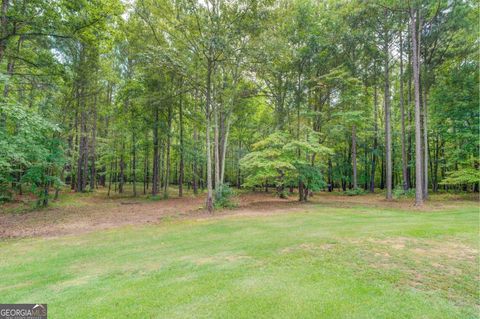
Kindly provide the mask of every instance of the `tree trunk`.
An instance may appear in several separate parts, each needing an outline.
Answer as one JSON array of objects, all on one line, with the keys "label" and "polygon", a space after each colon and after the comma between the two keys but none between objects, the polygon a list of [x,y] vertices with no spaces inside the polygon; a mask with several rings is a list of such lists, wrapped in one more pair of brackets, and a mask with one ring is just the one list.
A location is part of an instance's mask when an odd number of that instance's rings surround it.
[{"label": "tree trunk", "polygon": [[125,164],[124,160],[125,144],[126,143],[122,142],[122,147],[120,157],[120,161],[119,166],[120,166],[119,185],[119,193],[123,193],[124,189],[124,187],[123,189],[125,177],[124,174]]},{"label": "tree trunk", "polygon": [[2,40],[0,42],[0,63],[2,62],[7,44],[8,28],[8,18],[7,13],[10,0],[2,0],[1,13],[0,21],[1,29]]},{"label": "tree trunk", "polygon": [[230,122],[227,118],[226,122],[227,121],[224,132],[222,141],[221,150],[222,150],[221,157],[220,179],[220,183],[223,184],[224,183],[225,173],[225,165],[226,151],[228,143],[228,139],[230,127]]},{"label": "tree trunk", "polygon": [[[192,167],[192,186],[194,194],[197,195],[198,193],[198,166],[197,162],[199,142],[198,135],[198,130],[197,125],[194,121],[193,126],[193,133],[194,149],[194,153]],[[195,89],[194,98],[194,111],[196,114],[197,108],[197,100],[198,98],[197,93],[197,89]]]},{"label": "tree trunk", "polygon": [[90,170],[91,174],[90,179],[90,191],[93,191],[95,189],[96,175],[96,166],[95,168],[96,160],[96,141],[97,119],[97,95],[94,96],[93,115],[92,135],[91,154],[91,166]]},{"label": "tree trunk", "polygon": [[[0,64],[3,60],[3,59],[7,45],[8,40],[8,17],[7,13],[9,4],[9,0],[2,0],[1,13],[0,19],[1,33],[2,39],[0,42]],[[6,114],[0,111],[0,128],[4,128],[6,125]],[[5,85],[4,94],[4,102],[6,102],[5,91],[8,96],[8,81]],[[7,66],[7,73],[14,73],[9,71],[10,65],[10,61]]]},{"label": "tree trunk", "polygon": [[167,142],[166,149],[165,168],[165,172],[164,189],[163,196],[164,198],[168,198],[168,192],[170,172],[170,157],[171,135],[171,130],[173,117],[172,110],[171,106],[169,105],[168,109],[167,120]]},{"label": "tree trunk", "polygon": [[[424,162],[423,167],[423,194],[424,200],[427,200],[428,198],[429,181],[428,174],[429,152],[428,135],[428,107],[427,100],[428,84],[424,83],[423,88],[424,86],[423,113],[423,139],[424,153],[423,158]],[[425,81],[426,82],[426,78]]]},{"label": "tree trunk", "polygon": [[331,158],[329,156],[328,163],[328,192],[332,192],[334,188],[333,174],[333,170]]},{"label": "tree trunk", "polygon": [[403,45],[402,32],[401,30],[399,35],[400,47],[400,93],[399,91],[400,97],[400,102],[401,124],[401,141],[402,163],[402,172],[403,188],[405,191],[409,189],[409,181],[407,168],[408,162],[406,151],[405,128],[405,117],[404,104],[403,69]]},{"label": "tree trunk", "polygon": [[219,151],[220,153],[219,133],[219,129],[218,108],[218,104],[214,102],[213,104],[214,124],[214,161],[215,173],[214,171],[215,178],[214,183],[215,181],[214,188],[217,189],[220,185],[220,156]]},{"label": "tree trunk", "polygon": [[381,156],[381,172],[380,189],[382,189],[382,191],[385,187],[385,156]]},{"label": "tree trunk", "polygon": [[132,184],[133,190],[133,196],[135,197],[137,196],[136,183],[136,138],[135,129],[133,129],[132,132],[132,178],[133,186]]},{"label": "tree trunk", "polygon": [[156,196],[158,192],[159,186],[158,188],[159,176],[159,150],[158,129],[159,113],[158,106],[155,106],[154,122],[153,133],[153,162],[152,185],[152,196]]},{"label": "tree trunk", "polygon": [[211,95],[211,80],[213,65],[212,61],[209,58],[207,68],[207,79],[206,102],[206,106],[205,110],[206,114],[206,148],[207,164],[206,162],[207,168],[207,196],[206,205],[207,209],[211,214],[213,211],[213,199],[211,163],[211,157],[210,134],[210,117]]},{"label": "tree trunk", "polygon": [[193,157],[192,170],[192,185],[193,191],[195,195],[198,194],[198,169],[197,160],[198,134],[196,126],[194,128],[194,134],[193,138],[194,142],[195,153]]},{"label": "tree trunk", "polygon": [[385,119],[385,140],[386,180],[386,199],[391,200],[392,198],[392,146],[391,129],[390,98],[389,73],[389,37],[387,28],[385,26],[384,33],[384,47],[383,49],[385,57],[384,74],[385,88],[384,97]]},{"label": "tree trunk", "polygon": [[115,157],[115,161],[114,168],[115,166],[114,175],[114,179],[113,177],[114,183],[114,191],[116,194],[117,190],[118,174],[118,161],[116,155]]},{"label": "tree trunk", "polygon": [[[408,66],[410,71],[408,78],[408,93],[407,112],[408,118],[407,116],[408,126],[408,143],[407,160],[408,164],[407,169],[407,174],[408,178],[409,188],[411,188],[413,184],[413,176],[410,164],[413,158],[413,149],[412,126],[413,128],[412,121],[413,120],[412,113],[412,77],[411,75],[413,71],[412,68],[412,58],[411,49],[408,52]],[[409,42],[411,45],[411,39],[410,37]]]},{"label": "tree trunk", "polygon": [[[180,96],[179,107],[179,115],[180,137],[180,158],[179,171],[180,169],[178,182],[179,186],[179,197],[182,197],[183,195],[184,172],[184,155],[183,126],[183,103],[182,96]],[[180,90],[182,90],[182,82],[180,86]]]},{"label": "tree trunk", "polygon": [[373,148],[371,172],[370,181],[370,192],[374,193],[375,183],[375,179],[376,163],[378,147],[378,102],[377,87],[375,83],[374,88],[374,143]]},{"label": "tree trunk", "polygon": [[299,200],[300,202],[304,200],[304,185],[302,181],[299,181],[298,184],[298,190]]},{"label": "tree trunk", "polygon": [[352,127],[352,159],[353,179],[353,189],[357,189],[357,157],[356,138],[356,127],[354,124]]},{"label": "tree trunk", "polygon": [[422,165],[422,149],[421,130],[420,107],[420,94],[419,71],[419,52],[418,48],[420,44],[419,33],[420,26],[417,27],[419,11],[412,8],[410,10],[410,23],[412,47],[413,70],[414,84],[415,117],[415,143],[416,169],[415,167],[416,191],[415,204],[419,206],[423,205],[423,201],[422,182],[423,178]]},{"label": "tree trunk", "polygon": [[113,160],[110,164],[109,178],[109,182],[107,196],[110,196],[111,186],[112,182],[113,166]]},{"label": "tree trunk", "polygon": [[242,151],[242,141],[240,138],[239,143],[238,157],[237,166],[238,164],[237,173],[237,180],[236,185],[237,183],[237,188],[240,189],[241,187],[241,167],[238,163],[240,162]]},{"label": "tree trunk", "polygon": [[86,133],[86,117],[85,110],[82,110],[80,120],[80,132],[79,147],[79,151],[77,167],[77,187],[76,191],[81,192],[85,191],[86,177],[86,172],[84,169],[84,163],[86,159],[87,155],[86,148],[87,150]]},{"label": "tree trunk", "polygon": [[[144,156],[144,163],[143,182],[143,194],[145,195],[148,188],[149,170],[148,163],[149,165],[148,156],[148,144],[145,145]],[[148,139],[148,134],[146,134],[145,139],[146,142]]]}]

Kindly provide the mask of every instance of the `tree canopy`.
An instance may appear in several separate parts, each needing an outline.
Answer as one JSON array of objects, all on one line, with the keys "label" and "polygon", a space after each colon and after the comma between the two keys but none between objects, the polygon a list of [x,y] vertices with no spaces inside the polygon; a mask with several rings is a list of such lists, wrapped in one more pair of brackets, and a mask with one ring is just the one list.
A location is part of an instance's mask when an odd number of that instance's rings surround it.
[{"label": "tree canopy", "polygon": [[429,191],[478,191],[479,111],[478,3],[474,1],[389,1],[237,0],[233,1],[147,0],[76,0],[64,1],[28,0],[3,0],[0,15],[0,86],[0,201],[12,200],[26,191],[34,192],[40,206],[66,186],[77,192],[95,191],[98,187],[108,187],[108,192],[126,192],[125,185],[131,185],[131,196],[168,197],[174,184],[181,197],[186,186],[196,194],[206,189],[206,208],[213,210],[216,191],[226,187],[261,188],[275,187],[278,195],[283,197],[295,191],[300,200],[306,200],[312,192],[323,190],[385,190],[387,199],[392,199],[392,189],[416,189],[417,205],[428,199]]}]

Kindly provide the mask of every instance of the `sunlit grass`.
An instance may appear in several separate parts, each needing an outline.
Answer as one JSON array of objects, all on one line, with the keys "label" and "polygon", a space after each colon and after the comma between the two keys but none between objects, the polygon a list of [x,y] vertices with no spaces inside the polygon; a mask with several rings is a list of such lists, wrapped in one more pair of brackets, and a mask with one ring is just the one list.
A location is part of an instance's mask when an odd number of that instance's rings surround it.
[{"label": "sunlit grass", "polygon": [[216,219],[172,221],[159,225],[120,228],[83,235],[48,239],[7,240],[0,243],[0,303],[48,303],[51,318],[259,318],[476,318],[478,311],[478,208],[469,204],[455,210],[436,212],[412,212],[366,208],[340,208],[309,206],[306,212],[257,217],[232,217]]}]

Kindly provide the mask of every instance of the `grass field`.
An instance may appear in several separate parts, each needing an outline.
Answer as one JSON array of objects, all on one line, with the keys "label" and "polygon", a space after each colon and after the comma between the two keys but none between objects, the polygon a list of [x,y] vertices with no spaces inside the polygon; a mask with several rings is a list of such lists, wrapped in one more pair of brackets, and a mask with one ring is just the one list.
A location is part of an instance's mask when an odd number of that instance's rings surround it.
[{"label": "grass field", "polygon": [[305,210],[265,216],[225,216],[221,218],[174,220],[160,224],[128,226],[83,234],[44,238],[7,239],[0,242],[0,303],[48,303],[49,318],[477,318],[479,308],[478,206],[470,204],[458,208],[432,212],[416,212],[359,206],[337,208],[316,204],[305,206]]}]

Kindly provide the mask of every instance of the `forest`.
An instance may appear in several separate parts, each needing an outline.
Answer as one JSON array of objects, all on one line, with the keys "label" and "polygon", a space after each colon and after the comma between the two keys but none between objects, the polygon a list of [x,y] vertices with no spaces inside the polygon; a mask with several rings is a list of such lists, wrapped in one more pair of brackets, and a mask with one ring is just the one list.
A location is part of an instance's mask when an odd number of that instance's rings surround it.
[{"label": "forest", "polygon": [[469,0],[0,0],[0,319],[21,309],[33,312],[37,318],[224,318],[333,319],[356,318],[478,318],[480,303],[480,159],[479,58],[480,2]]},{"label": "forest", "polygon": [[479,179],[478,4],[474,1],[279,1],[237,0],[233,1],[103,0],[85,1],[3,0],[0,17],[1,32],[0,53],[2,92],[0,135],[0,200],[8,201],[25,192],[35,194],[39,206],[46,206],[65,186],[76,192],[89,192],[103,186],[111,192],[124,193],[126,184],[132,196],[147,194],[153,198],[169,198],[169,186],[177,185],[180,198],[185,187],[196,193],[206,190],[206,207],[212,212],[215,200],[230,192],[230,188],[275,189],[278,196],[284,197],[295,190],[300,201],[305,201],[313,191],[340,189],[353,195],[381,190],[389,200],[396,196],[415,194],[415,203],[421,206],[431,193],[447,191],[478,192]]}]

